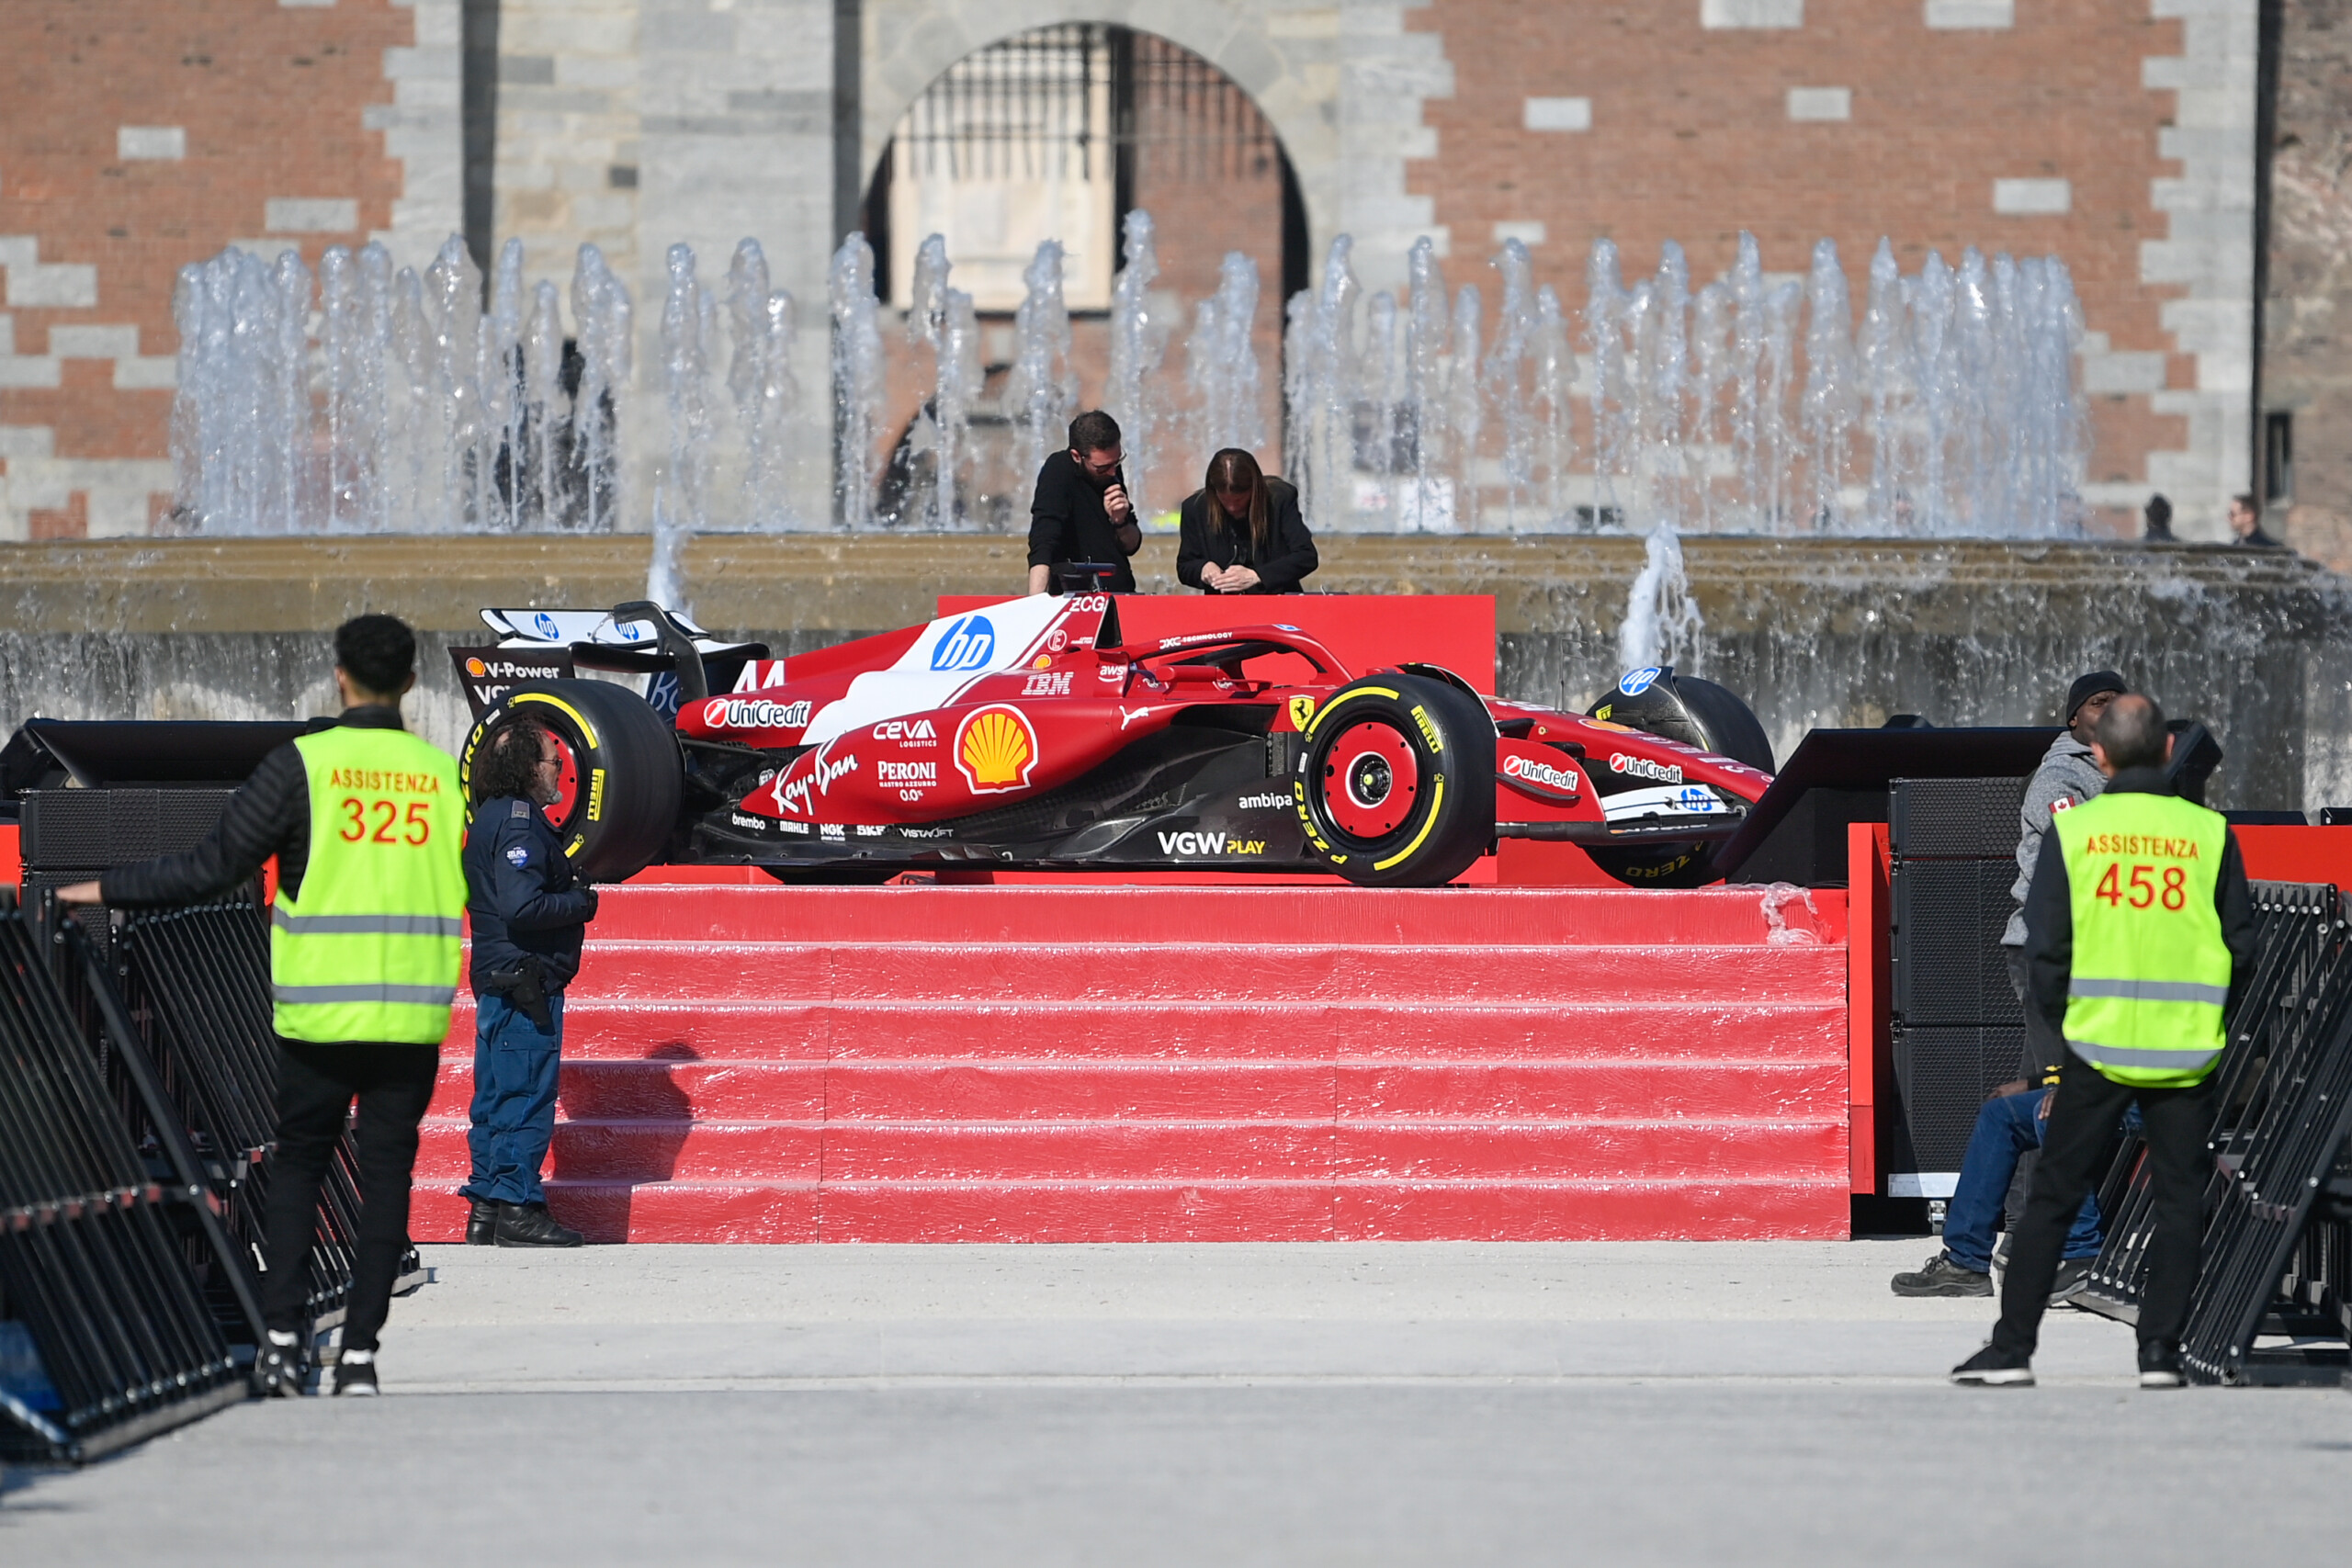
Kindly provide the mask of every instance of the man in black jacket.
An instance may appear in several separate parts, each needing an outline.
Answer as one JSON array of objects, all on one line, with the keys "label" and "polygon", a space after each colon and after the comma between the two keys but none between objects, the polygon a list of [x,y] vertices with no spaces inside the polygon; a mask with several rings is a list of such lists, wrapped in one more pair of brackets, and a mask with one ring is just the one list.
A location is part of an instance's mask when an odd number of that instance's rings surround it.
[{"label": "man in black jacket", "polygon": [[[2108,786],[2044,835],[2025,906],[2028,1008],[2038,1009],[2068,1047],[2052,1097],[2041,1156],[2002,1289],[2003,1312],[1989,1345],[1952,1371],[1955,1383],[2030,1386],[2030,1360],[2068,1224],[2097,1177],[2127,1106],[2139,1105],[2155,1214],[2137,1323],[2142,1387],[2180,1387],[2179,1338],[2198,1275],[2212,1095],[2223,1035],[2255,969],[2258,938],[2240,849],[2233,833],[2203,808],[2146,801],[2176,794],[2163,773],[2174,749],[2160,710],[2144,695],[2117,696],[2098,722],[2092,751]],[[2203,973],[2178,954],[2226,956],[2229,983],[2220,998],[2205,996]],[[2213,865],[2211,903],[2180,900],[2192,860]],[[2098,1008],[2163,1009],[2119,1022]],[[2201,834],[2219,840],[2219,856],[2210,854]],[[2193,1016],[2219,1002],[2218,1020]],[[2083,830],[2071,851],[2063,838]]]},{"label": "man in black jacket", "polygon": [[578,882],[541,807],[558,798],[563,757],[553,735],[535,721],[521,718],[487,739],[470,782],[475,807],[464,856],[472,937],[470,981],[476,998],[477,1035],[471,1109],[469,1244],[507,1247],[577,1247],[582,1235],[553,1219],[547,1208],[539,1172],[551,1141],[559,1082],[563,988],[577,972],[585,926],[597,911],[597,893]]},{"label": "man in black jacket", "polygon": [[407,1235],[419,1124],[431,1102],[457,976],[462,890],[458,863],[457,768],[451,758],[404,732],[399,704],[415,682],[413,632],[393,616],[364,614],[336,630],[334,680],[344,708],[336,723],[273,750],[229,802],[212,833],[188,852],[108,869],[100,880],[59,888],[60,901],[129,908],[186,904],[247,885],[273,854],[278,863],[271,974],[277,1048],[275,1146],[269,1156],[263,1299],[268,1336],[253,1366],[255,1391],[278,1397],[299,1393],[308,1378],[309,1281],[321,1184],[349,1126],[362,1201],[334,1393],[378,1393],[375,1357]]},{"label": "man in black jacket", "polygon": [[1054,591],[1056,567],[1067,563],[1111,564],[1116,569],[1106,587],[1113,592],[1135,592],[1136,585],[1127,559],[1140,548],[1141,533],[1124,481],[1122,435],[1115,420],[1102,411],[1089,411],[1070,422],[1069,449],[1049,455],[1040,471],[1034,498],[1028,559],[1027,591],[1032,593]]}]

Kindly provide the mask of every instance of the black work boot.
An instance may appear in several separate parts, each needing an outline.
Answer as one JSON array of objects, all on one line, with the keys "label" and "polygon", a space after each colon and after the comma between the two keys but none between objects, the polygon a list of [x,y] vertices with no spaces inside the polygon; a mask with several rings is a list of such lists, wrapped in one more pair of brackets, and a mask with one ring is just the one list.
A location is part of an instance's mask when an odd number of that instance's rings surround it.
[{"label": "black work boot", "polygon": [[496,1229],[501,1205],[498,1201],[474,1197],[469,1199],[469,1212],[465,1232],[465,1243],[469,1246],[492,1246],[496,1244]]},{"label": "black work boot", "polygon": [[1939,1252],[1917,1271],[1896,1274],[1890,1282],[1893,1292],[1904,1297],[1984,1297],[1995,1293],[1990,1275],[1963,1268],[1953,1261],[1949,1252]]},{"label": "black work boot", "polygon": [[543,1203],[516,1204],[500,1203],[494,1242],[500,1247],[577,1247],[584,1243],[581,1234],[556,1222]]},{"label": "black work boot", "polygon": [[307,1337],[294,1331],[270,1330],[257,1348],[251,1373],[252,1391],[259,1397],[299,1397],[305,1392],[309,1365]]}]

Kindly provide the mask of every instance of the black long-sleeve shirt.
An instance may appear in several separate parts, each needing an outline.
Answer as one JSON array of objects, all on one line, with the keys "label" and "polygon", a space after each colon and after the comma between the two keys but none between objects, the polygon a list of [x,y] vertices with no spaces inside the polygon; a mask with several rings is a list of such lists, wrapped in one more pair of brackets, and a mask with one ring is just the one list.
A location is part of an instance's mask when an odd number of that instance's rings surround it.
[{"label": "black long-sleeve shirt", "polygon": [[[298,897],[306,870],[311,834],[309,784],[300,751],[290,742],[272,750],[230,801],[211,833],[190,851],[107,869],[99,878],[104,903],[113,908],[142,908],[194,903],[229,891],[249,881],[273,854],[278,859],[278,885],[287,895]],[[337,723],[354,728],[403,729],[397,708],[372,705],[345,709]]]},{"label": "black long-sleeve shirt", "polygon": [[[2044,836],[2025,906],[2028,1005],[2038,1009],[2062,1036],[2069,992],[2073,950],[2071,887],[2058,833],[2052,831]],[[2214,897],[2222,937],[2232,957],[2232,980],[2224,1016],[2233,1013],[2252,976],[2256,957],[2256,928],[2240,849],[2233,833],[2227,834]],[[2106,795],[2175,793],[2154,768],[2120,771],[2107,784]]]},{"label": "black long-sleeve shirt", "polygon": [[560,990],[577,974],[585,926],[597,911],[596,890],[577,882],[558,836],[536,804],[511,795],[481,802],[468,834],[464,853],[472,937],[470,980],[479,995],[490,972],[511,968],[528,955],[540,959],[544,987]]},{"label": "black long-sleeve shirt", "polygon": [[1117,567],[1109,586],[1112,592],[1135,592],[1137,586],[1126,559],[1140,544],[1131,547],[1120,540],[1121,525],[1111,521],[1104,505],[1104,487],[1094,483],[1066,448],[1051,454],[1041,467],[1033,501],[1028,564],[1033,567],[1067,562],[1108,563]]},{"label": "black long-sleeve shirt", "polygon": [[1219,504],[1205,489],[1193,493],[1182,503],[1177,572],[1181,583],[1210,592],[1203,581],[1203,569],[1212,561],[1220,568],[1245,565],[1258,572],[1260,584],[1247,592],[1279,593],[1297,592],[1304,578],[1317,570],[1320,557],[1303,518],[1295,488],[1284,480],[1267,479],[1271,526],[1261,553],[1251,537],[1247,523],[1227,520],[1225,528],[1213,528],[1211,508]]}]

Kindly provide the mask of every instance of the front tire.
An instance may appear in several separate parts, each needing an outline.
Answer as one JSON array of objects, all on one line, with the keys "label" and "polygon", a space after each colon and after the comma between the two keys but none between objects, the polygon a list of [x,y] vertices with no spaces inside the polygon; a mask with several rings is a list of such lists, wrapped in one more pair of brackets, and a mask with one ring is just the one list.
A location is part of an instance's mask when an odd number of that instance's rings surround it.
[{"label": "front tire", "polygon": [[577,874],[591,882],[621,882],[653,863],[666,849],[679,823],[684,777],[682,757],[671,727],[637,694],[617,683],[586,680],[529,682],[513,688],[487,709],[469,734],[459,759],[460,781],[470,801],[473,761],[493,733],[523,717],[537,721],[554,735],[565,756],[565,794],[546,811]]},{"label": "front tire", "polygon": [[1313,853],[1349,881],[1366,886],[1435,886],[1451,882],[1491,848],[1494,837],[1495,727],[1482,702],[1442,682],[1402,674],[1370,676],[1340,688],[1311,719],[1293,796]]}]

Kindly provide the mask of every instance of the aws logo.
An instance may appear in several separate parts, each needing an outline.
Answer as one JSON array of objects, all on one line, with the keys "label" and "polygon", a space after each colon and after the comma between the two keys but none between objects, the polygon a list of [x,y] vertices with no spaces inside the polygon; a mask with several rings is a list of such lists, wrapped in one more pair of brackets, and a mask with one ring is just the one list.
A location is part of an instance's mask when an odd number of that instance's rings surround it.
[{"label": "aws logo", "polygon": [[951,624],[933,649],[929,667],[935,671],[961,671],[981,669],[989,663],[994,649],[993,625],[984,616],[972,614]]},{"label": "aws logo", "polygon": [[1016,708],[999,705],[980,708],[967,716],[959,726],[956,744],[956,764],[975,794],[1005,792],[1026,786],[1039,751],[1035,730],[1025,715]]}]

